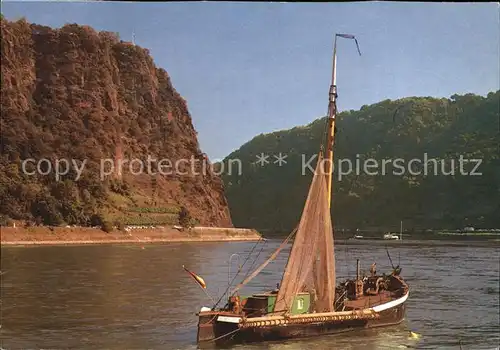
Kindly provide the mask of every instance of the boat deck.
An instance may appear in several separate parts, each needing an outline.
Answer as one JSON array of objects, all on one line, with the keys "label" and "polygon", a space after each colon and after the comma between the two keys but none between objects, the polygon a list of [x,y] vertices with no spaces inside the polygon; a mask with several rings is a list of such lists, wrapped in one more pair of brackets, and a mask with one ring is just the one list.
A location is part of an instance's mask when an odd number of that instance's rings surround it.
[{"label": "boat deck", "polygon": [[382,291],[375,295],[363,295],[357,299],[351,300],[346,300],[344,303],[344,310],[359,310],[368,308],[382,304],[386,303],[392,300],[396,297],[395,293],[388,291]]}]

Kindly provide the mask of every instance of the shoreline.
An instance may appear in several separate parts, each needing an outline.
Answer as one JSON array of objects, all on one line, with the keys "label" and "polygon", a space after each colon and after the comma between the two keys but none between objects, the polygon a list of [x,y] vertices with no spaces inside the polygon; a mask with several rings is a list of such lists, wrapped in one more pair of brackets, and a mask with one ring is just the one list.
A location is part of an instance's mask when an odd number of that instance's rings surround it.
[{"label": "shoreline", "polygon": [[1,246],[27,246],[50,245],[54,246],[69,245],[88,245],[111,244],[134,244],[141,243],[145,244],[164,243],[184,243],[195,242],[199,243],[204,242],[232,242],[257,241],[260,239],[239,237],[233,238],[228,237],[224,238],[216,238],[212,239],[198,238],[170,239],[161,239],[139,240],[126,239],[118,240],[86,240],[64,241],[1,241]]},{"label": "shoreline", "polygon": [[165,243],[200,242],[230,242],[257,241],[264,239],[257,230],[230,228],[198,227],[184,231],[180,231],[174,228],[168,227],[139,227],[129,228],[125,231],[114,231],[107,233],[97,228],[80,227],[76,228],[72,227],[36,227],[24,228],[2,227],[0,242],[1,246],[45,246],[88,245],[111,244],[142,244]]}]

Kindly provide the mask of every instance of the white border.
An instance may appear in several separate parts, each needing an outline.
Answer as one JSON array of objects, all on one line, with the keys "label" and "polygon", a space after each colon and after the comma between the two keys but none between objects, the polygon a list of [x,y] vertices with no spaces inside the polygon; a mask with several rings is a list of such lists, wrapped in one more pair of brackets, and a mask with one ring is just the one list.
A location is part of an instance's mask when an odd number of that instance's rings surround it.
[{"label": "white border", "polygon": [[379,305],[376,306],[370,309],[376,312],[380,312],[391,308],[401,304],[405,302],[407,299],[409,295],[409,292],[407,292],[404,296],[398,299]]}]

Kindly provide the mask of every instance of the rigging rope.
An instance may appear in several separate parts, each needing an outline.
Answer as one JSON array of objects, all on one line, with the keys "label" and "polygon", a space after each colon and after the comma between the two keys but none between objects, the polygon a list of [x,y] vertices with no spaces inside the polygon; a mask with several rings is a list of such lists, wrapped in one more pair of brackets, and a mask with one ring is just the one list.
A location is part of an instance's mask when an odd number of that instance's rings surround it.
[{"label": "rigging rope", "polygon": [[393,269],[394,270],[395,268],[392,261],[391,257],[388,250],[387,245],[385,247],[387,255],[391,264],[391,266]]},{"label": "rigging rope", "polygon": [[214,305],[212,308],[213,309],[218,305],[224,296],[229,290],[234,281],[242,269],[243,267],[249,259],[251,255],[259,243],[263,242],[267,242],[261,238],[259,241],[257,241],[253,247],[245,260],[241,266],[238,270],[229,284],[225,291]]},{"label": "rigging rope", "polygon": [[239,284],[238,284],[233,292],[233,294],[235,293],[251,280],[267,266],[269,262],[270,262],[275,259],[278,254],[286,245],[296,232],[298,227],[297,226],[281,244],[269,258],[262,264],[249,276],[243,281]]},{"label": "rigging rope", "polygon": [[222,335],[218,337],[207,341],[208,342],[212,342],[216,341],[220,339],[228,336],[235,333],[241,329],[239,328],[236,329],[232,331]]},{"label": "rigging rope", "polygon": [[344,260],[346,271],[345,269],[346,277],[347,278],[349,278],[350,275],[349,274],[348,256],[348,242],[346,238],[345,241],[345,260]]},{"label": "rigging rope", "polygon": [[250,273],[252,269],[259,257],[266,245],[267,241],[265,241],[260,250],[257,254],[257,255],[253,261],[252,266],[251,264],[247,271],[247,272],[243,278],[243,280],[247,278]]}]

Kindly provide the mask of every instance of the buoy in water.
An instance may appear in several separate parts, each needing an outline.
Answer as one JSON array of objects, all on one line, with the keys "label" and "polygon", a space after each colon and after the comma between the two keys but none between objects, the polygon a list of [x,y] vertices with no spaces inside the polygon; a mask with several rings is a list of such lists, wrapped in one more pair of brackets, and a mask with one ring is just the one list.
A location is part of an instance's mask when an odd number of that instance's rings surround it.
[{"label": "buoy in water", "polygon": [[419,339],[421,337],[420,334],[410,331],[409,334],[409,338],[412,339]]}]

